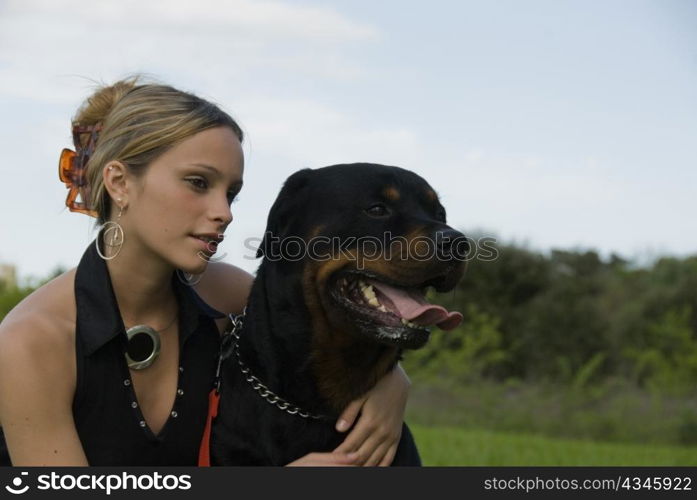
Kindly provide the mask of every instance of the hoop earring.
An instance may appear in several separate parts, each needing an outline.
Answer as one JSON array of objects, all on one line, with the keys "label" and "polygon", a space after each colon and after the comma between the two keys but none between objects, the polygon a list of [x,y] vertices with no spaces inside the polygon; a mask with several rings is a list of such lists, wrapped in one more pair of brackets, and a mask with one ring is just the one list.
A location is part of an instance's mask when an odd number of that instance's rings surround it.
[{"label": "hoop earring", "polygon": [[[96,249],[100,257],[104,260],[110,260],[114,258],[119,254],[125,239],[123,229],[119,222],[123,212],[123,208],[120,207],[120,211],[115,222],[113,221],[106,222],[99,231],[97,236]],[[111,257],[106,257],[99,248],[99,236],[103,230],[104,247],[116,248],[115,252]]]}]

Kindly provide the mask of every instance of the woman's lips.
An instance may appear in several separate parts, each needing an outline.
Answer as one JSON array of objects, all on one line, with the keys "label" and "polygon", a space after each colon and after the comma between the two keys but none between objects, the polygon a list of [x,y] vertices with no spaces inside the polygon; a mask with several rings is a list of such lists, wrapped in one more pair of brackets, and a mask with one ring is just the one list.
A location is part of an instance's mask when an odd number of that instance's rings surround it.
[{"label": "woman's lips", "polygon": [[194,236],[190,236],[198,243],[199,249],[209,255],[215,254],[217,250],[218,243],[214,241],[205,241]]}]

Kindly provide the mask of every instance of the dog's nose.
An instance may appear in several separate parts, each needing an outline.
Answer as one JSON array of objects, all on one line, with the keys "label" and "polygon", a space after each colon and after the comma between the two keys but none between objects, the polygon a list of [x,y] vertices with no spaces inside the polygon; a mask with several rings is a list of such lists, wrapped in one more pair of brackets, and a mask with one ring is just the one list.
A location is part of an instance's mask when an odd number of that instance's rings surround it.
[{"label": "dog's nose", "polygon": [[453,260],[464,261],[470,249],[470,244],[466,236],[462,233],[453,229],[449,228],[440,231],[436,231],[436,247],[438,251],[438,258],[444,260]]}]

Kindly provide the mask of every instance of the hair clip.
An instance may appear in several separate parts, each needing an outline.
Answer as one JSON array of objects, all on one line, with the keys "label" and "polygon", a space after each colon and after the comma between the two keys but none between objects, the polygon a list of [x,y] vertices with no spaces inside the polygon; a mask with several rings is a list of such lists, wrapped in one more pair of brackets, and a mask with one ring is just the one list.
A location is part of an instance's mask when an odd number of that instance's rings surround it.
[{"label": "hair clip", "polygon": [[[59,161],[59,177],[69,190],[66,200],[66,205],[70,211],[82,213],[94,217],[98,216],[97,212],[90,207],[90,201],[91,189],[86,177],[86,166],[95,149],[98,133],[101,129],[101,124],[87,126],[73,125],[73,140],[76,151],[66,148],[62,150]],[[81,135],[90,134],[84,147]]]}]

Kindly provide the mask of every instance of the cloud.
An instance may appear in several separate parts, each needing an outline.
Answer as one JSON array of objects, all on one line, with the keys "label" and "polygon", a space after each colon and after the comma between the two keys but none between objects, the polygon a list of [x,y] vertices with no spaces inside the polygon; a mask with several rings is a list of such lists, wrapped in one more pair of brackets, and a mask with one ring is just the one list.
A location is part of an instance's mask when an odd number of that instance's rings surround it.
[{"label": "cloud", "polygon": [[246,124],[251,132],[249,138],[254,150],[283,158],[296,168],[303,166],[317,167],[333,163],[364,161],[392,163],[403,163],[414,156],[422,146],[413,131],[404,126],[379,123],[363,123],[352,114],[309,99],[281,99],[250,97],[240,104],[240,111],[247,117]]},{"label": "cloud", "polygon": [[[181,35],[193,32],[203,33],[221,32],[234,37],[241,33],[246,36],[252,34],[259,39],[302,39],[318,41],[322,43],[374,39],[378,34],[374,27],[353,21],[330,8],[262,0],[200,0],[193,2],[186,0],[122,0],[118,2],[100,2],[86,3],[80,0],[10,0],[3,3],[3,18],[15,23],[19,20],[26,20],[37,24],[50,23],[56,28],[51,31],[66,33],[70,31],[61,22],[78,23],[87,27],[121,29],[128,27],[136,31],[162,32],[177,29],[182,30]],[[99,46],[99,38],[104,34],[96,32],[94,43]]]},{"label": "cloud", "polygon": [[[341,46],[349,44],[370,43],[380,38],[376,27],[354,21],[330,8],[268,1],[237,0],[231,1],[200,0],[196,2],[173,0],[98,2],[87,3],[73,0],[11,0],[0,4],[0,95],[52,102],[66,102],[73,96],[76,78],[81,76],[109,81],[133,72],[143,71],[165,76],[188,73],[188,79],[198,85],[223,80],[232,88],[253,87],[266,78],[273,82],[281,72],[341,79],[358,77],[362,73],[358,64],[341,56]],[[89,86],[89,80],[78,80],[84,86]]]}]

